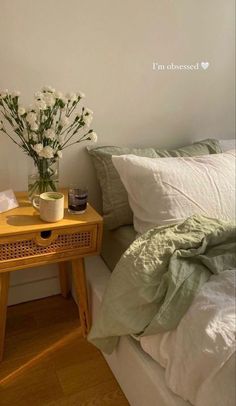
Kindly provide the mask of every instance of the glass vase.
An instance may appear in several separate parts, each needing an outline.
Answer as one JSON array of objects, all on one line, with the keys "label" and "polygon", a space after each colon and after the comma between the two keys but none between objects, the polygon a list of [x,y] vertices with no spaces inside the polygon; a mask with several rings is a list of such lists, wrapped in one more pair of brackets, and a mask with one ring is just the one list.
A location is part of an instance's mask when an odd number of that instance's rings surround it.
[{"label": "glass vase", "polygon": [[39,158],[36,163],[33,159],[29,159],[28,170],[28,195],[30,202],[36,196],[37,196],[44,192],[51,191],[57,191],[59,182],[59,162],[57,158],[57,160],[53,159]]}]

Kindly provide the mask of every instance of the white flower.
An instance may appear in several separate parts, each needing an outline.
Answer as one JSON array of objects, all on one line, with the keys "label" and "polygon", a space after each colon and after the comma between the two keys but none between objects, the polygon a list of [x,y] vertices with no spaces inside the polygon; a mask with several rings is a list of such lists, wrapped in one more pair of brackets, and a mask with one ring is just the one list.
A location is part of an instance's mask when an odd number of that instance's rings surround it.
[{"label": "white flower", "polygon": [[26,113],[26,109],[22,106],[19,106],[18,109],[18,113],[21,117],[22,116]]},{"label": "white flower", "polygon": [[42,99],[43,97],[43,93],[39,91],[37,92],[36,92],[34,96],[35,96],[35,99]]},{"label": "white flower", "polygon": [[56,91],[54,94],[54,95],[57,99],[61,99],[63,96],[63,95],[60,91]]},{"label": "white flower", "polygon": [[85,98],[85,94],[83,92],[79,91],[77,94],[77,96],[81,98]]},{"label": "white flower", "polygon": [[18,91],[13,91],[12,93],[12,97],[19,97],[20,96],[20,92]]},{"label": "white flower", "polygon": [[36,119],[37,119],[37,117],[36,113],[35,113],[31,111],[27,113],[26,118],[27,122],[30,124],[31,124],[35,123]]},{"label": "white flower", "polygon": [[56,135],[54,130],[53,129],[49,129],[47,130],[46,130],[44,134],[46,138],[51,139],[51,140],[55,138],[55,134]]},{"label": "white flower", "polygon": [[60,121],[60,124],[62,127],[68,125],[69,121],[70,120],[66,117],[62,117]]},{"label": "white flower", "polygon": [[27,109],[28,112],[34,112],[34,108],[33,104],[30,104]]},{"label": "white flower", "polygon": [[73,102],[73,101],[77,100],[77,97],[75,93],[70,93],[65,96],[67,97],[69,101]]},{"label": "white flower", "polygon": [[51,93],[45,93],[44,96],[44,100],[47,106],[47,107],[51,107],[54,106],[55,102],[55,98],[53,94]]},{"label": "white flower", "polygon": [[40,99],[37,99],[35,102],[36,108],[38,108],[40,110],[46,110],[47,108],[47,106],[45,101]]},{"label": "white flower", "polygon": [[30,124],[30,127],[32,131],[37,131],[39,127],[38,127],[37,123],[34,122]]},{"label": "white flower", "polygon": [[86,126],[90,126],[93,119],[93,116],[91,115],[86,115],[88,116],[84,116],[84,121]]},{"label": "white flower", "polygon": [[[9,122],[12,126],[12,130],[21,138],[24,148],[28,145],[28,153],[36,157],[36,153],[41,159],[49,159],[53,162],[58,158],[62,158],[63,149],[71,137],[75,135],[81,127],[84,127],[84,135],[74,139],[74,143],[84,140],[90,140],[97,143],[98,136],[93,130],[87,131],[93,119],[93,111],[82,106],[82,110],[77,113],[74,109],[80,100],[86,96],[81,90],[77,93],[70,93],[65,96],[62,92],[57,91],[50,86],[46,86],[40,91],[35,93],[33,100],[34,104],[27,108],[18,103],[18,98],[21,93],[17,91],[11,92],[7,90],[0,92],[0,103],[5,107],[4,102],[9,106]],[[6,133],[4,122],[0,119],[0,131]],[[69,116],[73,112],[72,121]],[[11,122],[10,118],[14,119]],[[68,145],[73,145],[73,142]]]},{"label": "white flower", "polygon": [[32,147],[37,154],[39,155],[40,153],[43,149],[43,144],[39,143],[37,144]]},{"label": "white flower", "polygon": [[8,89],[6,89],[1,93],[1,97],[4,99],[9,93]]},{"label": "white flower", "polygon": [[54,152],[53,148],[49,146],[45,146],[39,153],[38,155],[41,157],[49,159],[54,157]]},{"label": "white flower", "polygon": [[98,138],[97,134],[93,131],[93,133],[92,131],[89,135],[91,141],[95,143],[96,143]]},{"label": "white flower", "polygon": [[33,141],[37,142],[38,140],[38,135],[37,134],[33,134],[32,137]]},{"label": "white flower", "polygon": [[42,90],[45,92],[50,92],[54,93],[55,91],[54,87],[53,89],[52,86],[48,85],[49,86],[44,86]]},{"label": "white flower", "polygon": [[86,115],[93,115],[93,111],[90,109],[89,108],[85,108],[84,113]]}]

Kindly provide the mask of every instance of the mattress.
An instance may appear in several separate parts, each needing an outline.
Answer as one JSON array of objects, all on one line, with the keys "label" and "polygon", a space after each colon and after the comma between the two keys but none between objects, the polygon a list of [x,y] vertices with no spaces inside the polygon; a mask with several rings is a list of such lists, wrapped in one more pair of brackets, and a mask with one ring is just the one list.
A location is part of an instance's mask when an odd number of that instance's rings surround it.
[{"label": "mattress", "polygon": [[102,249],[101,254],[104,261],[110,270],[112,271],[122,255],[134,240],[136,236],[136,233],[132,225],[125,225],[127,226],[122,226],[114,230],[110,230],[104,229],[103,236]]},{"label": "mattress", "polygon": [[[117,349],[110,355],[103,354],[108,364],[121,387],[131,406],[190,406],[189,402],[185,401],[168,389],[165,383],[165,370],[147,354],[141,348],[139,342],[128,336],[121,338]],[[103,294],[110,276],[110,272],[108,268],[100,257],[86,258],[86,271],[88,283],[88,287],[92,317],[92,320],[95,320],[98,314]]]}]

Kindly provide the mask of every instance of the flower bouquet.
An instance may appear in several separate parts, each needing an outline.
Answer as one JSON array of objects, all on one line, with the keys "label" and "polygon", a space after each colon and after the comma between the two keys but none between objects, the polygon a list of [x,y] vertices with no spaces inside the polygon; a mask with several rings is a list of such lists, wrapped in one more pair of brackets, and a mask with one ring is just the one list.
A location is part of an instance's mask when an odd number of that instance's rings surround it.
[{"label": "flower bouquet", "polygon": [[50,85],[35,94],[34,104],[28,108],[23,107],[19,102],[20,96],[20,92],[0,92],[0,114],[4,120],[0,120],[0,131],[5,134],[29,156],[33,159],[34,172],[29,177],[28,191],[30,200],[36,195],[46,191],[53,191],[57,190],[58,178],[58,161],[62,156],[62,151],[66,148],[86,140],[97,141],[97,134],[89,127],[93,118],[93,113],[90,109],[83,107],[78,111],[79,102],[86,96],[81,92],[64,95],[60,92],[56,91]]}]

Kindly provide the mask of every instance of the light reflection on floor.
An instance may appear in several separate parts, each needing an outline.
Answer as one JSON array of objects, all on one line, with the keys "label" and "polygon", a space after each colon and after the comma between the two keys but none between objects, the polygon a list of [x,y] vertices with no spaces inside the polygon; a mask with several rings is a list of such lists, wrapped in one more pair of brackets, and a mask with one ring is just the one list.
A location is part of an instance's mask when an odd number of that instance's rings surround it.
[{"label": "light reflection on floor", "polygon": [[61,339],[54,343],[44,350],[42,351],[24,364],[0,380],[0,386],[4,387],[7,384],[11,381],[19,377],[20,373],[21,374],[32,367],[45,358],[49,355],[63,347],[76,338],[77,338],[81,337],[82,333],[81,332],[81,328],[76,328],[75,330],[61,338]]}]

